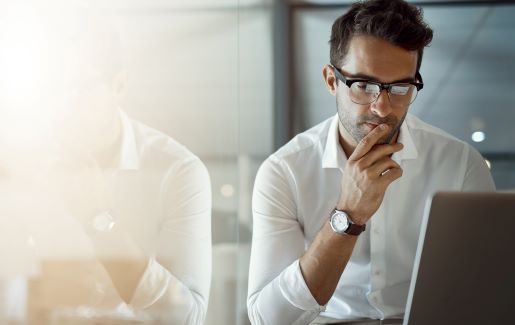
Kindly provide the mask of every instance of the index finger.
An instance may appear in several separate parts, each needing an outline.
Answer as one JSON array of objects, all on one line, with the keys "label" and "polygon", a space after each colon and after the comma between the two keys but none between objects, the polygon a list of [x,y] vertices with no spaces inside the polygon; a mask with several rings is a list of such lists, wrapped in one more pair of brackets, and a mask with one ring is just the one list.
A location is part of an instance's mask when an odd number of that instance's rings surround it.
[{"label": "index finger", "polygon": [[376,127],[370,132],[359,142],[354,151],[349,158],[349,160],[356,161],[360,159],[369,152],[372,148],[379,140],[383,136],[387,134],[389,127],[387,124],[381,124]]}]

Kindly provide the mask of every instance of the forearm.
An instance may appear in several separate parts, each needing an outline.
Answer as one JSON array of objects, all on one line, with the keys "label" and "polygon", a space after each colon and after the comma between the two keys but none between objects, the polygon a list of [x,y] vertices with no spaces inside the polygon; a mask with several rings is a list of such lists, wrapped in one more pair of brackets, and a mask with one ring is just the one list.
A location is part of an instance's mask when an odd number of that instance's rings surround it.
[{"label": "forearm", "polygon": [[109,275],[118,293],[125,303],[129,304],[131,300],[143,274],[148,264],[148,259],[132,260],[126,259],[116,260],[112,259],[104,260],[100,260]]},{"label": "forearm", "polygon": [[[111,232],[95,237],[94,242],[98,257],[111,279],[115,288],[122,299],[135,310],[144,311],[153,319],[160,323],[171,324],[201,324],[204,320],[207,308],[207,299],[209,292],[205,288],[209,288],[210,269],[211,261],[207,257],[203,259],[204,266],[198,268],[208,280],[203,280],[204,291],[199,289],[203,288],[200,283],[190,284],[182,280],[170,271],[169,266],[174,264],[173,260],[155,258],[145,254],[128,233],[115,226]],[[195,269],[191,268],[190,274],[194,273]],[[209,249],[206,253],[210,255]]]},{"label": "forearm", "polygon": [[324,305],[329,301],[333,294],[340,278],[349,260],[357,240],[357,236],[344,236],[336,234],[331,228],[329,222],[326,222],[317,235],[308,249],[299,261],[302,274],[307,285],[314,298],[320,305]]},{"label": "forearm", "polygon": [[[163,264],[168,264],[155,259],[151,259],[129,304],[134,310],[143,311],[159,324],[202,324],[204,320],[207,308],[209,292],[188,284],[182,281],[168,270]],[[209,277],[210,271],[208,267],[201,269],[206,273],[206,277]],[[209,279],[204,279],[207,280],[206,286],[209,286]]]},{"label": "forearm", "polygon": [[129,303],[149,262],[149,258],[143,252],[126,231],[116,226],[111,231],[104,233],[98,233],[90,237],[99,260],[109,275],[116,290],[125,303]]},{"label": "forearm", "polygon": [[325,306],[320,306],[312,296],[306,285],[300,270],[299,261],[296,260],[282,271],[281,273],[265,286],[256,291],[253,286],[256,276],[252,271],[249,278],[249,295],[247,303],[251,323],[256,325],[267,324],[293,324],[297,325],[310,324],[321,312],[325,310]]}]

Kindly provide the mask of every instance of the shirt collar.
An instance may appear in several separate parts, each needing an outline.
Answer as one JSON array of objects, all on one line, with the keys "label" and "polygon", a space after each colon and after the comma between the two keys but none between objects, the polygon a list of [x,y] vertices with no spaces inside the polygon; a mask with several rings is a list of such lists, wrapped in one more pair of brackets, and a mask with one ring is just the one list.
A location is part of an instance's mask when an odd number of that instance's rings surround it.
[{"label": "shirt collar", "polygon": [[408,124],[409,124],[410,115],[408,114],[405,120],[401,126],[399,136],[397,142],[401,143],[405,146],[402,150],[394,154],[398,160],[398,161],[403,160],[416,159],[418,156],[418,152],[413,139],[410,132]]},{"label": "shirt collar", "polygon": [[118,165],[116,167],[121,170],[135,170],[139,169],[140,163],[140,155],[138,151],[136,139],[134,132],[133,125],[130,119],[125,112],[120,109],[119,111],[120,115],[121,127],[121,142]]},{"label": "shirt collar", "polygon": [[[322,159],[322,168],[343,168],[347,160],[347,158],[339,142],[339,121],[337,113],[333,118],[329,127],[326,143]],[[404,148],[399,152],[394,154],[392,158],[397,161],[412,159],[416,159],[418,155],[418,152],[410,133],[407,120],[405,120],[401,126],[398,141],[404,145]],[[408,115],[406,119],[410,119]]]},{"label": "shirt collar", "polygon": [[330,124],[329,128],[325,147],[322,159],[322,168],[339,168],[344,166],[347,160],[347,158],[339,142],[339,128],[338,130],[339,122],[337,113],[333,118]]}]

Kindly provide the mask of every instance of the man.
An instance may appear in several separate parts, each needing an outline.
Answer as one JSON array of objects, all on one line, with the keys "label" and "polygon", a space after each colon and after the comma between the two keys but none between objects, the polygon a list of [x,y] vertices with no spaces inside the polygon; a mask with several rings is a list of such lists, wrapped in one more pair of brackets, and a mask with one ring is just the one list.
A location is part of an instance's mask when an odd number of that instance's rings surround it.
[{"label": "man", "polygon": [[[41,69],[45,97],[37,97],[38,120],[25,120],[18,110],[10,113],[11,122],[34,123],[34,127],[24,127],[25,132],[39,132],[20,138],[14,127],[5,124],[2,140],[4,157],[9,157],[2,166],[5,171],[0,179],[0,193],[9,194],[10,200],[0,205],[2,221],[12,233],[4,233],[1,238],[17,238],[16,245],[1,258],[17,264],[8,275],[30,275],[26,299],[23,290],[6,298],[27,304],[28,315],[16,315],[17,320],[31,324],[99,322],[103,323],[202,324],[206,315],[211,273],[211,193],[209,176],[202,162],[183,146],[167,136],[128,117],[119,107],[123,99],[125,79],[119,55],[121,50],[111,26],[93,14],[77,13],[74,7],[50,8],[35,4],[24,9],[23,13],[32,8],[29,21],[42,21],[29,32],[40,33],[45,42],[34,57],[24,57],[23,65],[37,66],[38,60],[44,61],[46,72]],[[29,92],[23,98],[3,97],[2,111],[17,108],[35,109],[29,100],[33,93]],[[30,139],[23,144],[24,150],[19,149],[23,139]],[[29,79],[22,82],[29,84],[35,80]],[[35,141],[46,135],[45,141]]]},{"label": "man", "polygon": [[423,22],[420,10],[401,0],[372,0],[353,4],[348,12],[333,22],[330,43],[330,64],[323,67],[323,77],[328,90],[335,98],[338,114],[296,137],[266,160],[258,171],[253,198],[254,229],[249,280],[248,305],[249,316],[253,324],[290,324],[333,323],[379,324],[379,320],[402,319],[404,311],[424,206],[428,197],[437,190],[471,191],[487,191],[495,189],[486,164],[479,153],[468,145],[408,114],[409,106],[423,86],[419,72],[423,50],[432,40],[432,30]]}]

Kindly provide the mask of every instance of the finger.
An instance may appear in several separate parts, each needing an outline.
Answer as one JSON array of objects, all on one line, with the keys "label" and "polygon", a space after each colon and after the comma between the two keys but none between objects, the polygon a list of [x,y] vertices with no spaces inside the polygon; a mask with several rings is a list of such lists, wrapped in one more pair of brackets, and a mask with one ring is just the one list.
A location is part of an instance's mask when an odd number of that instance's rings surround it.
[{"label": "finger", "polygon": [[387,124],[381,124],[376,127],[371,131],[359,142],[354,151],[348,159],[352,161],[356,161],[363,157],[367,153],[371,150],[373,146],[377,143],[380,138],[387,134],[389,127]]},{"label": "finger", "polygon": [[383,181],[386,185],[387,186],[391,184],[394,181],[398,179],[402,176],[403,172],[402,168],[398,167],[400,168],[394,167],[396,168],[391,168],[379,178]]},{"label": "finger", "polygon": [[390,169],[398,168],[401,169],[400,165],[389,157],[383,157],[367,169],[367,173],[369,173],[369,175],[378,177],[386,174],[385,172]]},{"label": "finger", "polygon": [[394,153],[399,151],[403,149],[403,144],[397,143],[392,145],[386,144],[380,145],[376,145],[364,156],[360,159],[359,163],[361,168],[367,168],[372,165],[381,158],[392,155]]}]

